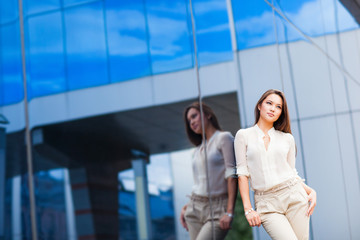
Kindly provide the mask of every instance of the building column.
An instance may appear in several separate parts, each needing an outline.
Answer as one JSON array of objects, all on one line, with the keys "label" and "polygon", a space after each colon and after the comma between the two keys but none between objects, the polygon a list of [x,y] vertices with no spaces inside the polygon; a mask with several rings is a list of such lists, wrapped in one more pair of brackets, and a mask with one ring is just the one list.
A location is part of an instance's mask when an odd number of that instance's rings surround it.
[{"label": "building column", "polygon": [[71,188],[69,173],[68,169],[64,169],[64,184],[65,200],[66,220],[67,232],[68,240],[77,240],[76,225],[73,198]]},{"label": "building column", "polygon": [[23,239],[22,236],[21,212],[21,176],[19,175],[12,178],[12,193],[11,200],[12,198],[11,207],[11,215],[12,237],[11,239],[15,240],[19,240]]},{"label": "building column", "polygon": [[87,181],[86,171],[83,167],[79,169],[69,169],[69,174],[70,176],[72,193],[75,216],[75,222],[77,235],[79,240],[85,239],[92,240],[96,240],[95,233],[95,228],[93,220],[92,211],[90,200],[90,196]]},{"label": "building column", "polygon": [[132,161],[132,165],[134,172],[135,181],[136,199],[137,226],[138,239],[143,240],[148,240],[152,238],[151,225],[150,207],[149,200],[148,186],[146,170],[146,161],[143,159],[136,159]]},{"label": "building column", "polygon": [[74,206],[76,231],[79,240],[99,240],[103,239],[112,240],[118,240],[119,232],[119,216],[118,211],[119,207],[118,190],[118,173],[111,163],[101,163],[90,165],[80,169],[69,169]]}]

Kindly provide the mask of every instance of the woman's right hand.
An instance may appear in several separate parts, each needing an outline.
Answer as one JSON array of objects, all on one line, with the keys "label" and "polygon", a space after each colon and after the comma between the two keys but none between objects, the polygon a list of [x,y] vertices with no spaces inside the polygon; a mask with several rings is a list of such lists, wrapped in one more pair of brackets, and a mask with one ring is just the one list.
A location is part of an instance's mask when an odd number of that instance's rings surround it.
[{"label": "woman's right hand", "polygon": [[180,221],[182,226],[188,231],[188,227],[186,222],[185,217],[184,217],[187,206],[188,205],[184,205],[181,211]]},{"label": "woman's right hand", "polygon": [[261,225],[261,220],[259,214],[254,210],[251,211],[251,212],[246,215],[247,220],[250,226],[253,227],[257,226],[260,227]]}]

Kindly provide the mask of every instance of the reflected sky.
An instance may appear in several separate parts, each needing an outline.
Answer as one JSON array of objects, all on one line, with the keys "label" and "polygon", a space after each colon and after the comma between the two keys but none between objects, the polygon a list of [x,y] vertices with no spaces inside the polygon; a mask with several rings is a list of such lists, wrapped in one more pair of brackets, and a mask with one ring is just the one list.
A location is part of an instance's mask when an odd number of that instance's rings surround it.
[{"label": "reflected sky", "polygon": [[[313,0],[291,1],[278,0],[273,2],[277,9],[281,12],[304,33],[312,37],[320,36],[324,34],[328,34],[335,33],[337,29],[341,31],[351,30],[359,27],[358,25],[342,4],[337,1],[329,0]],[[254,47],[277,43],[276,42],[274,27],[274,20],[271,7],[264,0],[256,0],[252,1],[233,1],[233,7],[238,46],[238,50]],[[280,43],[284,37],[284,28],[288,26],[288,40],[291,41],[301,39],[301,35],[280,16],[276,13],[278,28],[278,35]]]},{"label": "reflected sky", "polygon": [[[29,83],[28,88],[29,100],[34,96],[41,96],[67,91],[67,86],[65,76],[65,71],[63,41],[63,35],[61,23],[61,15],[59,12],[55,12],[30,18],[28,21],[28,35],[29,53],[30,61],[28,61]],[[42,32],[50,33],[52,34],[38,34]]]},{"label": "reflected sky", "polygon": [[[30,98],[139,78],[150,75],[177,71],[192,68],[194,64],[190,7],[188,1],[178,0],[143,0],[124,1],[108,0],[104,1],[70,0],[63,1],[55,0],[40,1],[24,0],[26,19],[25,30],[29,79],[29,94]],[[193,4],[199,61],[200,66],[232,60],[231,42],[226,0],[193,0]],[[303,0],[299,1],[273,0],[274,4],[286,17],[306,34],[312,37],[355,29],[359,26],[339,1],[333,0]],[[0,93],[0,106],[18,102],[23,99],[21,77],[20,40],[16,0],[0,0],[0,45],[1,50]],[[238,0],[232,2],[238,50],[262,46],[276,43],[273,13],[271,7],[263,0]],[[304,40],[300,33],[276,13],[277,38],[279,42]],[[62,10],[60,4],[64,4]]]},{"label": "reflected sky", "polygon": [[148,48],[145,18],[143,0],[124,1],[109,0],[105,2],[106,6],[106,21],[108,38],[107,38],[109,53],[110,74],[112,83],[145,76],[151,74],[151,69]]},{"label": "reflected sky", "polygon": [[166,0],[154,0],[150,1],[146,1],[146,11],[149,40],[149,44],[152,66],[152,71],[154,74],[180,70],[192,67],[192,45],[188,19],[188,15],[186,1],[180,0],[174,0],[170,1]]},{"label": "reflected sky", "polygon": [[20,37],[18,25],[18,21],[1,27],[0,30],[0,75],[0,105],[6,105],[21,101],[24,97],[23,83],[22,79],[21,70],[21,62],[20,41]]},{"label": "reflected sky", "polygon": [[196,38],[198,50],[199,64],[202,66],[218,62],[230,61],[233,57],[232,51],[230,30],[229,25],[229,21],[227,13],[226,0],[194,0],[193,4],[196,32]]},{"label": "reflected sky", "polygon": [[49,0],[37,1],[27,0],[23,0],[23,6],[25,15],[38,13],[41,12],[45,11],[49,11],[60,8],[60,0]]}]

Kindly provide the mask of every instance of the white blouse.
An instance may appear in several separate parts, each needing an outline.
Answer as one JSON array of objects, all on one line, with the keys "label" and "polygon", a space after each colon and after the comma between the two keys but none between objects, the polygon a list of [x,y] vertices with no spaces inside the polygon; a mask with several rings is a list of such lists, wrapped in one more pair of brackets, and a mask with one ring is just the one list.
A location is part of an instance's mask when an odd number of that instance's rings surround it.
[{"label": "white blouse", "polygon": [[[207,148],[207,159],[208,167],[210,192],[211,196],[214,196],[228,193],[227,184],[227,178],[235,175],[236,171],[234,149],[234,138],[230,132],[216,131],[207,142],[206,146]],[[202,142],[195,150],[193,157],[193,170],[194,184],[192,190],[193,193],[201,196],[208,196],[208,190],[206,180],[206,166],[204,150],[204,145]]]},{"label": "white blouse", "polygon": [[246,129],[241,129],[236,133],[234,144],[236,158],[237,170],[236,174],[239,176],[249,176],[252,189],[256,191],[264,191],[269,189],[288,180],[296,178],[301,180],[295,167],[295,156],[296,154],[294,137],[289,133],[285,133],[271,128],[268,132],[270,139],[267,150],[266,150],[263,138],[265,135],[256,123],[254,126]]}]

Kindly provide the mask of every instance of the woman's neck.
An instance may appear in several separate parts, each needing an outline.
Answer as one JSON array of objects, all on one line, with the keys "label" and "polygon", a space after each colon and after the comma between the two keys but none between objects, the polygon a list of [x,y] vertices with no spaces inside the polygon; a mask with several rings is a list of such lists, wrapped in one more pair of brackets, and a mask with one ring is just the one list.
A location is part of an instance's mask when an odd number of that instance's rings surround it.
[{"label": "woman's neck", "polygon": [[258,127],[266,134],[267,134],[269,130],[273,127],[273,123],[271,122],[264,121],[260,118],[258,122],[257,123]]},{"label": "woman's neck", "polygon": [[214,125],[213,127],[210,123],[209,126],[206,128],[205,133],[206,140],[209,140],[213,135],[216,131],[217,129],[214,128]]}]

